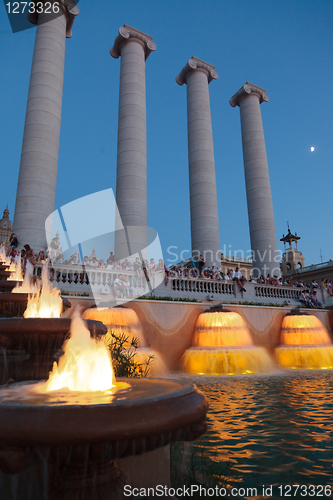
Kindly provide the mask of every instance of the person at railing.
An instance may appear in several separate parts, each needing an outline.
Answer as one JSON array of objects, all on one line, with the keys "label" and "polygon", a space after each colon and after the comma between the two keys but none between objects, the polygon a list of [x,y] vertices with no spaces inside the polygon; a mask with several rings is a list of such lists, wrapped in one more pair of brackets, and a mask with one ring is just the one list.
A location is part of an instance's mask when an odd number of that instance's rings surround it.
[{"label": "person at railing", "polygon": [[102,269],[106,269],[106,265],[105,264],[104,259],[100,259],[98,263],[98,268]]},{"label": "person at railing", "polygon": [[49,252],[51,261],[55,261],[61,252],[62,248],[61,247],[60,239],[59,238],[59,234],[57,233],[55,237],[51,240],[49,247]]},{"label": "person at railing", "polygon": [[44,264],[46,261],[46,256],[44,251],[42,250],[40,250],[36,258],[36,263]]},{"label": "person at railing", "polygon": [[164,263],[164,278],[165,286],[167,286],[169,279],[169,271]]},{"label": "person at railing", "polygon": [[147,260],[143,260],[142,267],[143,273],[148,283],[150,281],[149,270],[149,264]]},{"label": "person at railing", "polygon": [[89,260],[89,267],[97,268],[99,263],[98,262],[97,258],[94,256],[90,262]]},{"label": "person at railing", "polygon": [[327,278],[326,283],[326,289],[328,294],[332,297],[333,295],[333,283],[332,279],[330,282]]},{"label": "person at railing", "polygon": [[192,257],[190,267],[191,269],[195,269],[198,270],[198,255],[196,255]]},{"label": "person at railing", "polygon": [[133,265],[134,270],[136,279],[136,286],[140,286],[141,287],[143,275],[143,272],[142,267],[138,256],[136,258]]},{"label": "person at railing", "polygon": [[122,295],[122,296],[126,296],[126,293],[125,288],[123,284],[123,275],[121,274],[119,274],[117,278],[114,281],[113,286],[113,290],[114,296],[116,299],[118,295],[117,294],[119,290]]},{"label": "person at railing", "polygon": [[316,280],[313,280],[311,284],[311,288],[319,288],[319,285]]},{"label": "person at railing", "polygon": [[229,281],[231,280],[232,270],[228,269],[228,270],[224,277],[225,281]]},{"label": "person at railing", "polygon": [[157,266],[157,265],[154,260],[154,258],[151,258],[149,264],[148,263],[149,271],[150,275],[153,276],[154,276]]},{"label": "person at railing", "polygon": [[303,290],[300,298],[300,302],[304,304],[306,308],[313,308],[312,303],[311,305],[311,300],[308,292],[310,291],[306,290]]},{"label": "person at railing", "polygon": [[12,233],[10,237],[8,250],[7,252],[7,256],[15,258],[18,254],[18,249],[19,241],[15,233]]},{"label": "person at railing", "polygon": [[53,262],[56,264],[63,264],[64,258],[63,260],[63,256],[62,254],[58,254],[54,260]]},{"label": "person at railing", "polygon": [[197,263],[199,274],[201,276],[202,276],[206,261],[205,261],[204,257],[200,254],[200,256]]},{"label": "person at railing", "polygon": [[198,276],[198,272],[197,268],[191,268],[190,271],[190,276],[194,278],[197,278]]},{"label": "person at railing", "polygon": [[245,292],[246,290],[244,287],[246,280],[240,271],[238,267],[237,268],[236,266],[235,271],[233,271],[231,275],[231,279],[235,282],[237,282],[242,292]]},{"label": "person at railing", "polygon": [[315,291],[314,290],[311,296],[311,302],[314,308],[321,309],[322,309],[322,303],[318,301],[317,292]]},{"label": "person at railing", "polygon": [[129,271],[134,271],[134,269],[133,265],[129,260],[126,265],[125,270],[126,271],[131,272]]},{"label": "person at railing", "polygon": [[127,258],[125,258],[124,261],[121,262],[121,270],[125,270],[128,263],[129,262]]},{"label": "person at railing", "polygon": [[127,276],[123,276],[122,284],[124,288],[126,298],[134,298],[134,288],[131,287],[131,284]]},{"label": "person at railing", "polygon": [[159,261],[156,267],[156,272],[162,273],[160,272],[165,272],[166,267],[165,266],[163,260],[164,259],[159,259]]},{"label": "person at railing", "polygon": [[33,249],[29,246],[31,245],[26,244],[25,246],[24,244],[25,254],[25,264],[28,260],[34,267],[36,262],[35,256],[35,253]]}]

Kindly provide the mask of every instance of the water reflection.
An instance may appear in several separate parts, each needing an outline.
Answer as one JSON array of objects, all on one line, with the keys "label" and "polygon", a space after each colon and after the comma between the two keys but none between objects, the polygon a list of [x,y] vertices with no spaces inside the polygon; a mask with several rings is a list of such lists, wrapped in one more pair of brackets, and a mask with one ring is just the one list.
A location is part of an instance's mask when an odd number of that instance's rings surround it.
[{"label": "water reflection", "polygon": [[210,405],[208,416],[209,428],[204,440],[205,444],[217,451],[217,460],[232,461],[231,484],[239,483],[243,486],[261,488],[265,484],[329,484],[333,479],[332,463],[333,451],[333,424],[332,419],[333,397],[333,373],[311,370],[311,373],[303,371],[298,372],[290,371],[265,377],[256,376],[250,377],[217,378],[211,379],[207,377],[194,380],[198,387],[207,395]]}]

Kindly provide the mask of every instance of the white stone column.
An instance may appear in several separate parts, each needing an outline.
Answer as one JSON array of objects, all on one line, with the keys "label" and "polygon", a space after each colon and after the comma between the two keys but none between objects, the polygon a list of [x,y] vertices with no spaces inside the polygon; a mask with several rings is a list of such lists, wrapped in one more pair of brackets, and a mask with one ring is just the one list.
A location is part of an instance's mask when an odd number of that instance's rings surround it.
[{"label": "white stone column", "polygon": [[[116,187],[116,201],[122,223],[116,220],[116,229],[132,227],[130,241],[125,241],[120,235],[116,236],[115,247],[115,258],[125,257],[147,247],[147,151],[146,128],[146,99],[145,76],[145,63],[151,52],[156,49],[152,37],[125,24],[120,29],[110,53],[115,58],[121,57],[118,126],[117,182]],[[126,234],[122,231],[122,235]]]},{"label": "white stone column", "polygon": [[211,81],[218,78],[215,67],[194,57],[192,57],[176,78],[176,82],[180,85],[187,84],[187,110],[188,132],[189,177],[190,195],[191,230],[192,250],[192,255],[201,254],[205,257],[207,267],[216,264],[219,268],[221,264],[220,253],[219,220],[218,215],[214,153],[212,131],[209,91],[208,86]]},{"label": "white stone column", "polygon": [[253,266],[255,275],[263,274],[280,275],[279,256],[278,252],[273,208],[269,174],[264,136],[260,107],[261,103],[269,100],[265,90],[248,82],[228,101],[234,107],[238,105],[240,109],[242,141],[247,199],[251,247],[254,261]]},{"label": "white stone column", "polygon": [[29,20],[34,23],[38,23],[37,27],[30,80],[18,183],[17,190],[13,230],[18,236],[21,245],[28,244],[35,250],[46,249],[45,219],[55,210],[55,200],[62,103],[65,49],[66,36],[71,38],[71,29],[75,17],[79,12],[75,5],[69,3],[68,7],[62,5],[60,13],[43,13],[29,16]]}]

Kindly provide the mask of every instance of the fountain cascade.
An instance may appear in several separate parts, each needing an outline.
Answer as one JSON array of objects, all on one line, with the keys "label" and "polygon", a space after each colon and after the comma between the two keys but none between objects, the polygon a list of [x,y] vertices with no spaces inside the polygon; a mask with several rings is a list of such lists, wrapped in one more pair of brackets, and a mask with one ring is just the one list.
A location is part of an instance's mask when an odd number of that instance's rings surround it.
[{"label": "fountain cascade", "polygon": [[317,317],[303,312],[293,311],[284,317],[282,324],[281,335],[281,345],[275,351],[276,357],[280,365],[285,368],[316,369],[333,369],[333,345],[327,330]]},{"label": "fountain cascade", "polygon": [[128,338],[128,347],[130,348],[131,339],[135,338],[138,339],[138,347],[135,351],[135,362],[145,365],[150,357],[152,360],[149,372],[151,376],[163,376],[167,370],[164,362],[159,354],[146,345],[142,330],[141,324],[135,311],[129,308],[118,306],[111,308],[95,308],[87,309],[84,313],[84,319],[91,319],[102,322],[108,328],[108,333],[105,339],[106,343],[110,342],[110,331],[118,335],[123,334]]},{"label": "fountain cascade", "polygon": [[195,328],[193,347],[186,350],[182,360],[182,366],[185,371],[193,374],[210,375],[234,375],[258,373],[266,373],[272,371],[273,366],[272,361],[264,348],[254,346],[247,326],[240,314],[226,310],[218,306],[210,309],[199,315]]}]

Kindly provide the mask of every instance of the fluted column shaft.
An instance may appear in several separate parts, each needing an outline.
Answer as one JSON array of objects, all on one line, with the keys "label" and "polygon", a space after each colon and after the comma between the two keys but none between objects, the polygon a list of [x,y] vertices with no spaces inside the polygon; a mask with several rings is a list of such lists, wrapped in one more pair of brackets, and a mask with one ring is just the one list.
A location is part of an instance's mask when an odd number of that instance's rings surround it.
[{"label": "fluted column shaft", "polygon": [[230,99],[230,104],[234,106],[238,105],[240,109],[241,127],[244,165],[249,223],[251,245],[253,260],[253,268],[255,276],[271,274],[280,275],[279,255],[277,247],[276,233],[269,173],[260,106],[261,102],[268,101],[268,97],[263,88],[247,83]]},{"label": "fluted column shaft", "polygon": [[45,220],[54,211],[57,175],[63,88],[65,49],[66,37],[72,37],[71,30],[75,17],[79,12],[77,7],[73,4],[65,4],[58,13],[45,13],[29,15],[30,22],[38,23],[36,34],[29,88],[17,191],[13,230],[18,235],[21,245],[28,244],[37,251],[47,247],[45,228]]},{"label": "fluted column shaft", "polygon": [[66,32],[66,17],[62,15],[46,22],[42,19],[50,14],[40,14],[36,35],[29,89],[18,184],[14,220],[14,230],[17,234],[22,245],[28,243],[33,248],[38,250],[46,247],[45,226],[45,220],[54,211],[57,175],[61,117],[63,84]]},{"label": "fluted column shaft", "polygon": [[[115,246],[115,257],[125,257],[147,246],[147,150],[146,127],[146,99],[145,76],[145,61],[151,50],[155,50],[155,44],[151,41],[151,37],[125,25],[120,30],[113,47],[110,52],[113,57],[121,57],[119,100],[117,169],[116,201],[121,221],[116,222],[116,229],[120,229],[122,225],[126,227],[132,227],[130,242],[123,241],[123,237],[116,237]],[[137,230],[132,229],[137,226]]]},{"label": "fluted column shaft", "polygon": [[207,266],[215,265],[220,266],[220,245],[215,166],[211,117],[209,92],[208,85],[211,80],[218,77],[214,67],[192,57],[175,80],[181,85],[187,83],[187,112],[188,134],[189,177],[190,199],[191,229],[192,255],[203,254]]}]

